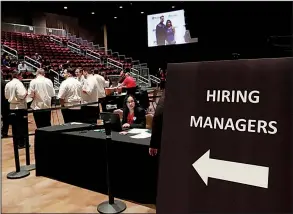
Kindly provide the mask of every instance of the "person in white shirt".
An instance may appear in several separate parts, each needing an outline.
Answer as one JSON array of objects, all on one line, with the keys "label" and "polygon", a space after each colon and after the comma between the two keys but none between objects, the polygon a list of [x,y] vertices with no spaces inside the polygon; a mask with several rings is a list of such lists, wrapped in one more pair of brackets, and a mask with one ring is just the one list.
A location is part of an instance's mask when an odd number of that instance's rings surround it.
[{"label": "person in white shirt", "polygon": [[75,74],[77,79],[81,84],[83,86],[85,79],[84,75],[83,74],[83,69],[82,68],[78,68],[75,70]]},{"label": "person in white shirt", "polygon": [[19,75],[17,71],[15,70],[9,74],[9,78],[11,81],[6,84],[5,89],[5,97],[8,101],[10,104],[10,113],[15,114],[15,126],[13,126],[13,133],[14,137],[16,140],[19,148],[25,148],[26,142],[28,139],[28,133],[26,133],[27,129],[25,126],[28,126],[27,115],[27,104],[26,99],[27,95],[27,91],[22,82],[18,79]]},{"label": "person in white shirt", "polygon": [[[82,88],[82,103],[86,104],[87,103],[92,103],[97,102],[99,101],[98,90],[98,83],[94,75],[93,76],[94,71],[85,69],[83,72],[83,74],[86,78],[84,82],[84,84]],[[95,124],[96,124],[99,117],[100,110],[99,109],[99,103],[95,103],[97,104],[93,104],[81,107],[82,111],[82,122],[86,123]]]},{"label": "person in white shirt", "polygon": [[97,81],[98,85],[98,93],[99,101],[103,109],[105,109],[105,98],[106,97],[105,90],[106,86],[107,88],[107,83],[104,78],[104,77],[98,74],[98,72],[94,72],[97,74],[94,75]]},{"label": "person in white shirt", "polygon": [[[59,90],[58,97],[60,99],[60,103],[62,107],[71,107],[69,106],[79,105],[81,102],[81,94],[82,88],[81,84],[78,80],[73,77],[74,75],[74,71],[72,68],[68,68],[64,73],[65,80],[61,83]],[[65,123],[76,122],[80,122],[81,117],[80,108],[81,107],[74,107],[72,108],[62,109],[62,113],[63,117]]]},{"label": "person in white shirt", "polygon": [[[28,97],[31,97],[33,100],[30,107],[34,110],[46,109],[51,108],[51,101],[55,94],[52,81],[49,79],[45,77],[45,73],[44,69],[39,69],[37,70],[35,79],[31,80],[28,91]],[[35,121],[37,128],[48,127],[46,126],[51,126],[51,111],[34,111],[33,113]]]},{"label": "person in white shirt", "polygon": [[28,68],[24,61],[22,61],[18,66],[18,70],[21,74],[22,73],[26,72]]}]

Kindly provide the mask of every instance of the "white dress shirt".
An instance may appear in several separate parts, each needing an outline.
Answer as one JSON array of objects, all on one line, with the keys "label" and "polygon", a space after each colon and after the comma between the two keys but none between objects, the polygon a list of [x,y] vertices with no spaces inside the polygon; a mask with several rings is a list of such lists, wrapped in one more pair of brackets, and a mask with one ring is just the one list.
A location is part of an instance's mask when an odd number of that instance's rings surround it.
[{"label": "white dress shirt", "polygon": [[83,86],[85,81],[85,78],[82,74],[81,76],[76,79],[81,83],[82,87]]},{"label": "white dress shirt", "polygon": [[105,87],[107,87],[106,81],[105,81],[104,77],[98,74],[96,74],[94,75],[97,81],[98,85],[98,96],[99,98],[103,98],[106,97],[105,91]]},{"label": "white dress shirt", "polygon": [[50,108],[51,106],[51,100],[54,95],[55,97],[55,92],[53,86],[53,84],[51,80],[41,75],[38,75],[35,79],[31,80],[28,91],[28,96],[32,98],[33,98],[33,103],[32,101],[31,107],[33,110]]},{"label": "white dress shirt", "polygon": [[[72,77],[68,77],[67,79],[62,82],[59,89],[58,98],[60,99],[64,99],[64,106],[68,106],[79,105],[81,101],[81,97],[82,87],[80,82],[76,79]],[[80,107],[76,107],[72,109],[80,109]]]},{"label": "white dress shirt", "polygon": [[26,64],[23,65],[21,62],[18,66],[18,71],[21,72],[25,72],[28,68]]},{"label": "white dress shirt", "polygon": [[5,89],[5,97],[8,101],[10,104],[10,108],[11,110],[20,109],[26,109],[27,107],[26,97],[27,95],[27,91],[21,81],[15,78],[14,77],[11,81],[6,84]]},{"label": "white dress shirt", "polygon": [[[90,74],[89,74],[85,80],[84,78],[84,84],[82,88],[82,101],[83,103],[87,103],[98,102],[99,99],[98,92],[98,83],[94,75]],[[98,103],[96,104],[88,105],[91,106],[99,106],[99,104]]]}]

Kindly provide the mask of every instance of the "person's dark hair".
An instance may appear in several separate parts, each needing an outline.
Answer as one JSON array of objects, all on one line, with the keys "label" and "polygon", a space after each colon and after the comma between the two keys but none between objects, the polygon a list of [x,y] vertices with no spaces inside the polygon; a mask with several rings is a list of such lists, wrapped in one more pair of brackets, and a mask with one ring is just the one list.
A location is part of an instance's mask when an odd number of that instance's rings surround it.
[{"label": "person's dark hair", "polygon": [[171,26],[172,26],[172,24],[171,20],[167,20],[166,23],[166,27],[169,21]]},{"label": "person's dark hair", "polygon": [[127,106],[127,101],[129,97],[132,97],[134,101],[135,105],[134,109],[135,108],[139,107],[139,104],[136,99],[134,95],[130,94],[126,96],[124,101],[124,105],[123,105],[125,110],[129,111],[128,107]]},{"label": "person's dark hair", "polygon": [[75,69],[71,68],[67,68],[67,73],[71,74],[73,77],[75,74]]},{"label": "person's dark hair", "polygon": [[18,78],[19,74],[17,70],[14,70],[7,75],[8,79],[12,80],[14,78]]}]

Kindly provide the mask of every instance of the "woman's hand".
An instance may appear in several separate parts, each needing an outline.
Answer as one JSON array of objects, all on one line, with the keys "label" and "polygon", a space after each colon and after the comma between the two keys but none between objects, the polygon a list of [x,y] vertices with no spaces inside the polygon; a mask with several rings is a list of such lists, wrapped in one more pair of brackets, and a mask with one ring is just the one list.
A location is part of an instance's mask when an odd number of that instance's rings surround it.
[{"label": "woman's hand", "polygon": [[129,128],[130,126],[130,124],[126,123],[122,125],[122,128]]}]

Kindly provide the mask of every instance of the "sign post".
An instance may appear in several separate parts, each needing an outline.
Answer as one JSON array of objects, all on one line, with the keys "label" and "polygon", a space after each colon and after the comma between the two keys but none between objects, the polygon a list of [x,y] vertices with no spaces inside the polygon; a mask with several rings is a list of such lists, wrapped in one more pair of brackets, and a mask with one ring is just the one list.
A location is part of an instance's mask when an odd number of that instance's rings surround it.
[{"label": "sign post", "polygon": [[270,213],[291,213],[293,209],[292,197],[293,179],[292,173],[293,161],[292,133],[293,87],[293,58],[241,60],[174,64],[168,65],[168,82],[165,102],[163,136],[161,148],[160,165],[157,204],[157,214],[170,213],[242,213],[263,212]]}]

